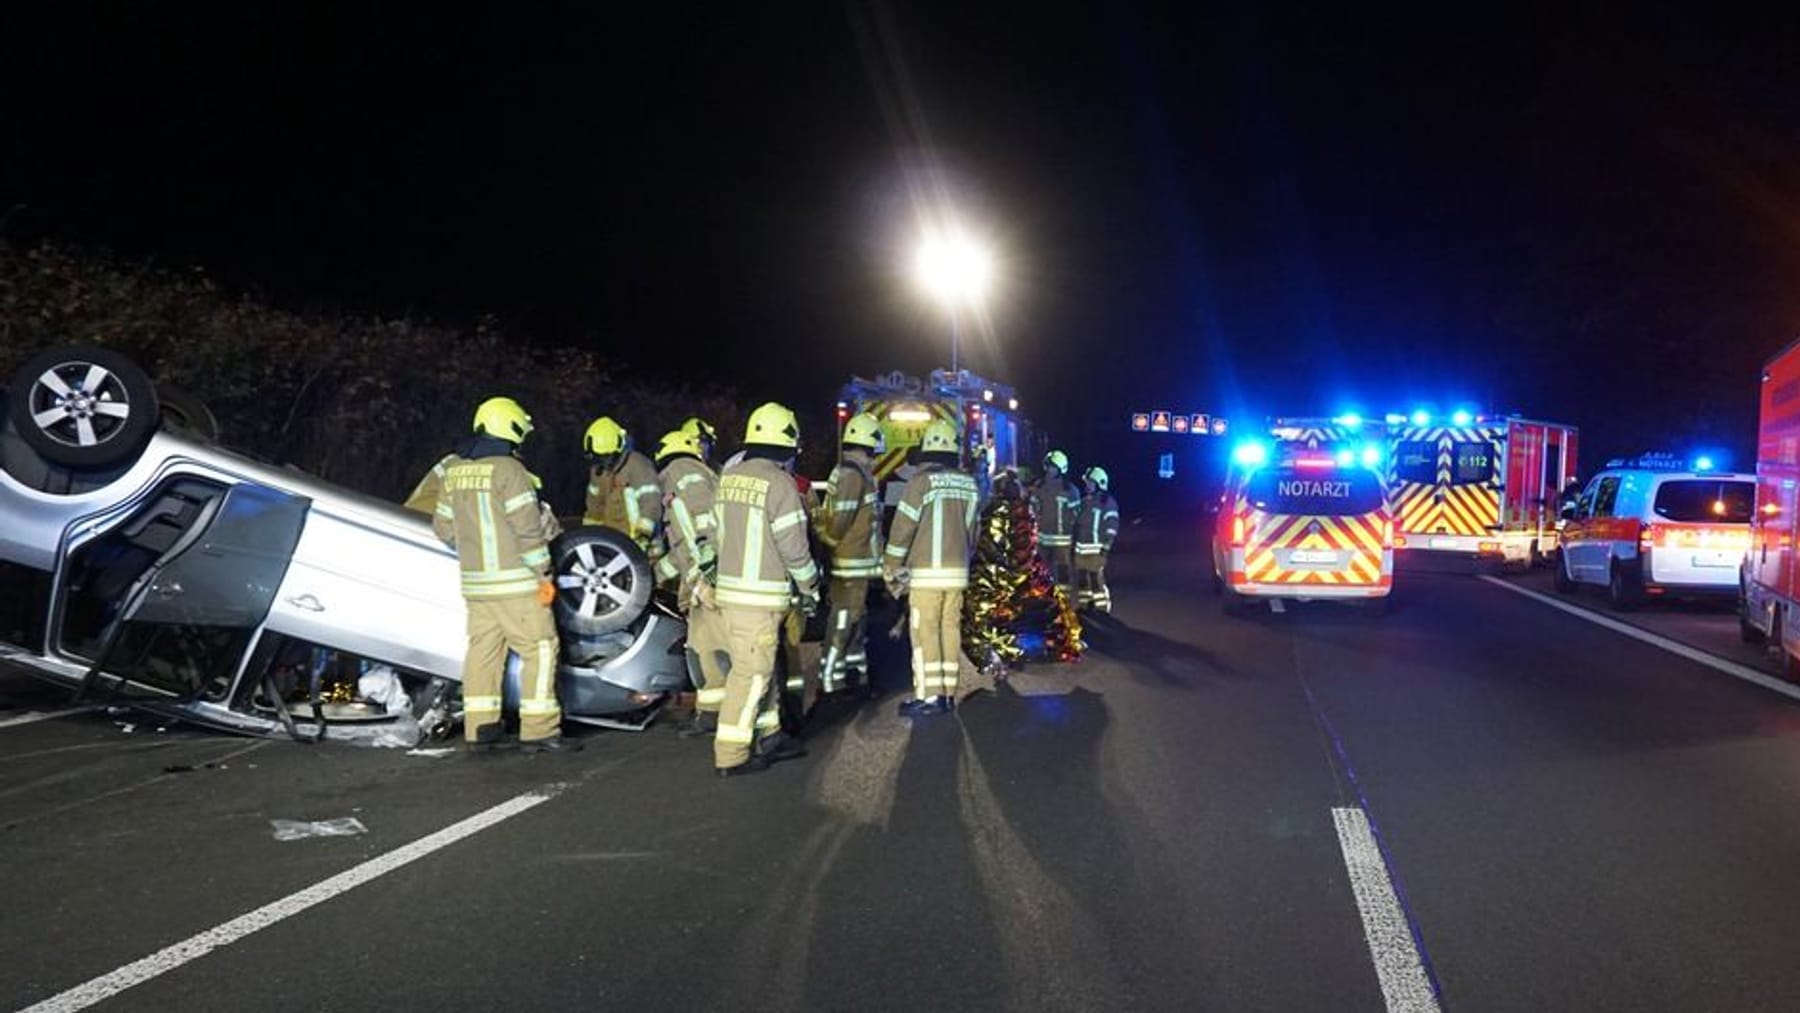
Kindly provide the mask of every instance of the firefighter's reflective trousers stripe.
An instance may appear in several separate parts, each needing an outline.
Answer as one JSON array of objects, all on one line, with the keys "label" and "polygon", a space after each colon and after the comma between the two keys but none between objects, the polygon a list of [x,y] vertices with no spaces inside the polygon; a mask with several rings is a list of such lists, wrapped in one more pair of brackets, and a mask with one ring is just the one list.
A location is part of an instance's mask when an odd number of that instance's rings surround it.
[{"label": "firefighter's reflective trousers stripe", "polygon": [[869,582],[867,578],[834,576],[830,584],[826,647],[820,666],[820,678],[824,692],[833,692],[843,687],[847,671],[855,670],[866,674],[866,611]]},{"label": "firefighter's reflective trousers stripe", "polygon": [[1054,583],[1066,590],[1071,589],[1073,584],[1073,556],[1071,544],[1051,545],[1040,541],[1040,555],[1051,568]]},{"label": "firefighter's reflective trousers stripe", "polygon": [[520,701],[521,741],[531,741],[554,737],[560,733],[561,715],[556,696],[557,635],[551,609],[538,604],[534,596],[467,600],[467,647],[463,678],[465,739],[475,741],[479,728],[501,722],[502,690],[508,649],[521,657]]},{"label": "firefighter's reflective trousers stripe", "polygon": [[773,681],[782,611],[723,606],[720,610],[725,643],[730,662],[714,746],[715,764],[720,769],[737,766],[748,760],[757,738],[771,736],[780,730],[779,688]]},{"label": "firefighter's reflective trousers stripe", "polygon": [[689,673],[696,690],[696,710],[708,713],[718,713],[725,699],[728,659],[721,614],[716,607],[697,605],[689,611],[687,618],[687,652]]},{"label": "firefighter's reflective trousers stripe", "polygon": [[940,590],[913,588],[910,593],[910,632],[912,647],[912,667],[915,695],[920,700],[942,695],[954,697],[959,683],[961,650],[960,627],[964,592],[958,589]]},{"label": "firefighter's reflective trousers stripe", "polygon": [[1075,565],[1079,582],[1078,603],[1091,605],[1104,611],[1110,611],[1110,592],[1105,580],[1105,567],[1108,554],[1103,551],[1085,552],[1078,551],[1075,557]]},{"label": "firefighter's reflective trousers stripe", "polygon": [[784,615],[781,625],[782,666],[785,675],[785,691],[804,697],[807,690],[807,674],[801,663],[801,645],[804,639],[807,622],[802,610],[791,609]]}]

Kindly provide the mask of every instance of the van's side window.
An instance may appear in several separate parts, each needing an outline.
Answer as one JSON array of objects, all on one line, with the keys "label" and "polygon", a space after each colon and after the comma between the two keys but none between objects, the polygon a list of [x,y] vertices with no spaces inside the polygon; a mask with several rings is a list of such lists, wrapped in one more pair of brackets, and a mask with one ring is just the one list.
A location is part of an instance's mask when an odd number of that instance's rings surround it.
[{"label": "van's side window", "polygon": [[1609,476],[1601,479],[1598,484],[1593,506],[1593,515],[1599,517],[1611,517],[1615,507],[1620,485],[1620,478],[1616,476]]}]

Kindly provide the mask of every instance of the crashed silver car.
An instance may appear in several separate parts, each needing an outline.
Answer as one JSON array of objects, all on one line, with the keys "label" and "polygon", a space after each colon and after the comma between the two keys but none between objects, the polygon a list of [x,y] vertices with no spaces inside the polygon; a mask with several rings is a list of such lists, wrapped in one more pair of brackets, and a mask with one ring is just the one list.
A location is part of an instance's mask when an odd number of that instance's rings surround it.
[{"label": "crashed silver car", "polygon": [[[72,687],[82,701],[125,703],[216,728],[252,734],[355,739],[403,746],[447,731],[459,716],[465,630],[456,559],[419,514],[226,449],[207,437],[211,422],[191,399],[173,395],[164,406],[151,379],[127,357],[100,347],[51,348],[20,368],[0,400],[0,658]],[[649,563],[631,540],[605,529],[582,527],[563,532],[552,545],[562,652],[558,687],[567,719],[612,727],[644,728],[663,701],[689,684],[682,620],[654,597]]]}]

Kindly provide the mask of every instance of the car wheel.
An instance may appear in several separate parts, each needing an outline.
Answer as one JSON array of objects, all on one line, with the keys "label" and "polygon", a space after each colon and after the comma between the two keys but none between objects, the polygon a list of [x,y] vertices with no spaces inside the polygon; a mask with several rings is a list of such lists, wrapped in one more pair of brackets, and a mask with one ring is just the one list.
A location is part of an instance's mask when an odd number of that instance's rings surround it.
[{"label": "car wheel", "polygon": [[1579,589],[1577,583],[1568,572],[1566,557],[1559,552],[1554,568],[1554,587],[1559,592],[1567,594],[1573,594]]},{"label": "car wheel", "polygon": [[1643,588],[1641,579],[1626,566],[1622,564],[1615,563],[1611,570],[1608,589],[1610,604],[1618,611],[1631,611],[1637,608],[1643,598]]},{"label": "car wheel", "polygon": [[654,582],[648,557],[629,537],[612,529],[585,525],[566,531],[552,543],[552,561],[557,592],[554,608],[559,629],[571,635],[588,636],[621,631],[636,621],[650,604]]},{"label": "car wheel", "polygon": [[164,427],[174,429],[210,443],[218,443],[221,430],[216,417],[204,401],[185,389],[164,384],[157,391],[160,409],[160,419]]},{"label": "car wheel", "polygon": [[91,346],[64,346],[48,350],[25,363],[12,377],[8,409],[14,428],[33,451],[51,463],[75,469],[97,469],[119,464],[135,456],[159,424],[159,408],[155,388],[148,375],[127,357],[117,351]]}]

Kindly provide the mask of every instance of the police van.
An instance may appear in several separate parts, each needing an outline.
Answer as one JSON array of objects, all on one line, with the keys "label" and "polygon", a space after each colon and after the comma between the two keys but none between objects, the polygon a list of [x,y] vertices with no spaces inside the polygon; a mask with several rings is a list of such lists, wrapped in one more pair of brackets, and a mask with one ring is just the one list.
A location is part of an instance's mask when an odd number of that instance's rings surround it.
[{"label": "police van", "polygon": [[1556,588],[1570,594],[1584,584],[1607,588],[1613,606],[1628,610],[1650,597],[1735,596],[1739,589],[1739,570],[1750,544],[1756,492],[1755,476],[1713,471],[1709,460],[1687,461],[1670,454],[1649,454],[1633,460],[1615,460],[1589,482],[1575,502],[1565,508],[1561,558],[1555,570]]},{"label": "police van", "polygon": [[1234,450],[1231,471],[1217,511],[1212,544],[1215,584],[1227,611],[1240,611],[1250,599],[1299,600],[1351,599],[1383,609],[1392,588],[1394,526],[1382,473],[1382,454],[1378,445],[1302,447],[1247,440]]}]

